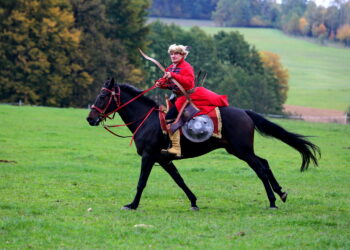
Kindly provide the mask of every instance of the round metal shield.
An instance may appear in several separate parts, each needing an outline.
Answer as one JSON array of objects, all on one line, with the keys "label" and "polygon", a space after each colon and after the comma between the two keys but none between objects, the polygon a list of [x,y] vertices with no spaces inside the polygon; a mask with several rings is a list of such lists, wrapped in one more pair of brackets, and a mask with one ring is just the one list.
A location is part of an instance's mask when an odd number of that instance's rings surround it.
[{"label": "round metal shield", "polygon": [[186,138],[193,142],[197,142],[197,143],[205,141],[210,138],[214,130],[214,125],[211,119],[206,115],[200,115],[193,118],[187,122],[181,127],[182,131]]}]

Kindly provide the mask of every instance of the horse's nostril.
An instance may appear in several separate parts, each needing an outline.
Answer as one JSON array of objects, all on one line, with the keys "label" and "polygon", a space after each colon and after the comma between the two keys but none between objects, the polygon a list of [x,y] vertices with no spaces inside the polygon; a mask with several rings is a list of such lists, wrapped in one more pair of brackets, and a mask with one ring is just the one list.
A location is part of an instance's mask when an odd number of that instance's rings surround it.
[{"label": "horse's nostril", "polygon": [[98,126],[101,120],[101,118],[99,117],[94,118],[92,117],[88,117],[86,118],[88,122],[91,126]]},{"label": "horse's nostril", "polygon": [[94,125],[96,125],[96,121],[92,118],[91,117],[87,117],[86,120],[87,120],[89,124],[93,126]]}]

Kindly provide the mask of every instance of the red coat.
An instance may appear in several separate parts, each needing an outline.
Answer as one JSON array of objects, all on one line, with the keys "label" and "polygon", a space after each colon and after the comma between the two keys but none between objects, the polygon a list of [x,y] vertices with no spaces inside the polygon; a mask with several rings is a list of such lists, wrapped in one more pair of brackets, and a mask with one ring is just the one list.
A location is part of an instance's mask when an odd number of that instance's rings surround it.
[{"label": "red coat", "polygon": [[[194,89],[194,92],[190,94],[190,97],[193,102],[201,111],[199,114],[205,114],[209,112],[217,106],[228,106],[229,104],[226,96],[217,94],[203,87],[195,87],[195,80],[194,71],[192,67],[189,63],[182,59],[176,67],[173,64],[166,68],[166,72],[171,72],[171,76],[181,84],[183,88],[187,91]],[[181,92],[175,84],[170,80],[161,77],[158,82],[162,83],[160,87],[165,89],[167,88],[178,94],[181,94]],[[186,96],[181,96],[176,99],[175,105],[178,111],[181,109],[186,100]]]},{"label": "red coat", "polygon": [[[172,77],[173,78],[182,85],[183,88],[187,91],[195,87],[194,79],[195,81],[194,71],[191,65],[183,59],[175,66],[172,64],[166,68],[166,72],[170,72]],[[176,93],[181,95],[181,92],[175,84],[170,80],[163,78],[161,78],[157,81],[161,83],[161,88],[167,89],[166,88],[170,89]]]}]

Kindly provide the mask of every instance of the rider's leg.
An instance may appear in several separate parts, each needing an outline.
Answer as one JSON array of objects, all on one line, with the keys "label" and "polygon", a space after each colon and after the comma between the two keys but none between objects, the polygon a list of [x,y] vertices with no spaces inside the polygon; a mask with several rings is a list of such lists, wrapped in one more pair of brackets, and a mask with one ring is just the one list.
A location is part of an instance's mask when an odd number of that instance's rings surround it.
[{"label": "rider's leg", "polygon": [[174,106],[170,108],[165,117],[167,124],[174,122],[178,115],[178,112],[176,107],[174,104]]},{"label": "rider's leg", "polygon": [[[170,129],[168,129],[169,133],[169,137],[172,143],[172,147],[167,150],[163,150],[166,151],[168,153],[173,154],[179,157],[181,156],[180,138],[180,134],[179,130],[177,130],[173,133],[170,132]],[[175,105],[168,111],[168,112],[165,117],[167,124],[171,124],[177,118],[178,114],[178,112]]]},{"label": "rider's leg", "polygon": [[181,153],[180,138],[180,132],[178,128],[172,135],[170,132],[169,136],[172,143],[172,147],[167,150],[168,153],[175,155],[178,157],[181,157]]}]

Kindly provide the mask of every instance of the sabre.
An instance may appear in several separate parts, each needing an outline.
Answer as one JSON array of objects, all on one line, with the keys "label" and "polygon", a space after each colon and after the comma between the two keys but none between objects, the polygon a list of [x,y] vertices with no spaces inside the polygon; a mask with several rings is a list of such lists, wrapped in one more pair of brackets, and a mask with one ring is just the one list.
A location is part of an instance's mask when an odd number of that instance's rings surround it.
[{"label": "sabre", "polygon": [[[142,56],[146,59],[152,62],[160,68],[162,72],[166,72],[165,68],[155,59],[150,57],[147,55],[139,48],[139,50]],[[177,86],[187,99],[191,104],[192,102],[187,92],[186,91],[178,81],[175,80],[177,79],[172,78],[172,80],[176,86]]]}]

